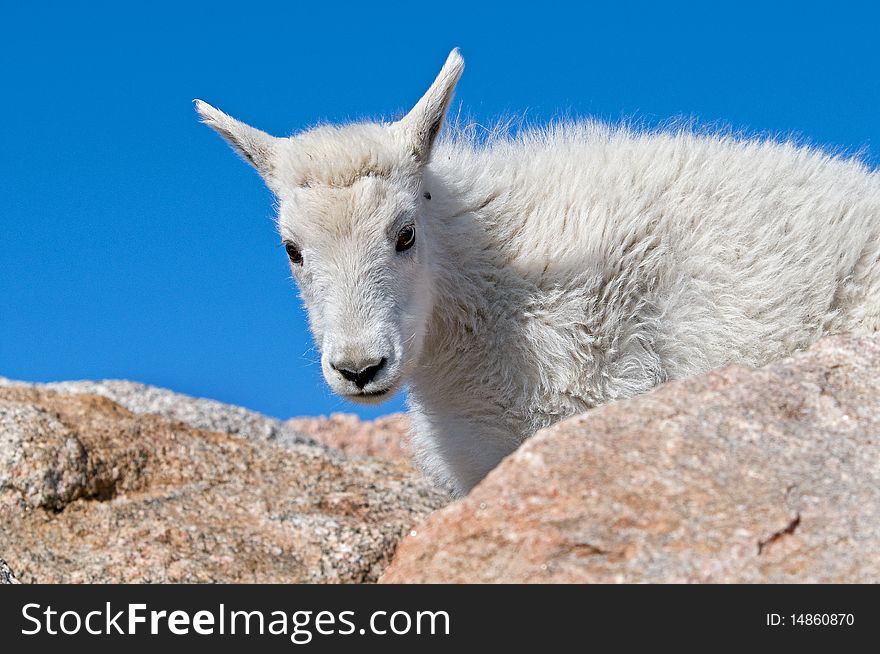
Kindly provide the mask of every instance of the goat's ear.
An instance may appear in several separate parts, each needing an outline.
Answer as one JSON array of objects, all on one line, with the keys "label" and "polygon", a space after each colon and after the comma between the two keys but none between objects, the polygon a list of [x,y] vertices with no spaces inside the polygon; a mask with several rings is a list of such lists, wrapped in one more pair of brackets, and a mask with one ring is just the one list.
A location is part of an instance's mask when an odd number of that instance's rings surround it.
[{"label": "goat's ear", "polygon": [[271,174],[273,154],[276,142],[281,140],[235,119],[205,102],[197,99],[194,103],[196,110],[200,116],[203,123],[215,130],[249,163],[266,179]]},{"label": "goat's ear", "polygon": [[428,90],[414,107],[400,122],[412,144],[418,160],[426,162],[430,156],[431,148],[443,123],[444,117],[451,101],[455,87],[464,69],[464,61],[458,49],[452,50],[440,72]]}]

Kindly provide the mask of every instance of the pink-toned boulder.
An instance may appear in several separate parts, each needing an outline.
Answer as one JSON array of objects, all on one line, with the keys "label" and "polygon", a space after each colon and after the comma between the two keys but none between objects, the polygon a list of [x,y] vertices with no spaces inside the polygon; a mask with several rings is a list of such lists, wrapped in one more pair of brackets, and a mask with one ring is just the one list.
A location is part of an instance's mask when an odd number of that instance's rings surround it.
[{"label": "pink-toned boulder", "polygon": [[286,425],[291,431],[310,437],[316,441],[337,449],[351,456],[366,456],[395,461],[410,461],[413,455],[408,434],[409,421],[405,414],[393,414],[370,421],[364,421],[351,414],[335,413],[328,417],[312,417],[294,418],[287,421]]},{"label": "pink-toned boulder", "polygon": [[880,337],[825,339],[810,350],[759,370],[735,367],[659,387],[645,396],[603,407],[545,429],[510,456],[464,499],[438,511],[404,540],[382,582],[875,582],[880,581]]},{"label": "pink-toned boulder", "polygon": [[[400,538],[447,499],[406,463],[365,458],[352,459],[248,412],[137,385],[98,383],[99,396],[69,385],[62,391],[17,384],[0,385],[0,554],[10,561],[21,583],[138,582],[209,582],[326,583],[375,581],[389,560]],[[230,430],[226,432],[194,427],[181,419]],[[14,579],[8,568],[0,564],[0,581]],[[106,396],[111,395],[144,412],[131,411]]]}]

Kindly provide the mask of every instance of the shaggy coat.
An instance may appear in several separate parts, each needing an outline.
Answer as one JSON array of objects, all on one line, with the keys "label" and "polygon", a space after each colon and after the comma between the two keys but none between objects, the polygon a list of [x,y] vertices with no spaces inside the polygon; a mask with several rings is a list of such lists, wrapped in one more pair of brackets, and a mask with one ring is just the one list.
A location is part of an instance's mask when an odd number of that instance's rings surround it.
[{"label": "shaggy coat", "polygon": [[[283,240],[294,245],[294,268],[322,355],[324,375],[335,390],[354,399],[371,400],[402,383],[408,385],[414,447],[425,470],[458,494],[466,492],[526,438],[561,418],[647,391],[658,384],[736,362],[757,366],[805,347],[827,333],[875,331],[880,321],[880,178],[858,161],[787,143],[676,131],[642,131],[585,121],[522,131],[477,142],[462,130],[435,140],[464,63],[455,50],[427,94],[402,121],[318,128],[284,140],[267,136],[200,102],[196,104],[205,121],[226,137],[262,174],[280,200],[279,227]],[[363,389],[340,372],[342,366],[377,374]],[[405,226],[412,226],[418,239],[411,250],[399,252]]]}]

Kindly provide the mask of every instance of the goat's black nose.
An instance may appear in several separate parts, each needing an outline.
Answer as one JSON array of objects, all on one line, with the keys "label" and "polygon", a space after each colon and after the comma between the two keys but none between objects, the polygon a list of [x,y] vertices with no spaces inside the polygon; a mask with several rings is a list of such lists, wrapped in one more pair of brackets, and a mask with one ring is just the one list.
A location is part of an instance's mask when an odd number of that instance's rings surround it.
[{"label": "goat's black nose", "polygon": [[362,389],[371,381],[372,381],[378,372],[386,364],[386,358],[382,358],[380,361],[366,365],[358,370],[354,370],[350,367],[331,365],[343,378],[354,383],[358,389]]}]

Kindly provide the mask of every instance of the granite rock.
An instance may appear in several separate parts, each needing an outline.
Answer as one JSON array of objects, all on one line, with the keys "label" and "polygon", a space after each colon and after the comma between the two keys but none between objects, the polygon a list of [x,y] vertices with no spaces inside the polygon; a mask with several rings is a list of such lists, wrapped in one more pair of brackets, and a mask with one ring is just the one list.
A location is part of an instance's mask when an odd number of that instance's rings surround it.
[{"label": "granite rock", "polygon": [[326,417],[313,417],[294,418],[287,421],[286,425],[292,432],[307,436],[352,456],[366,456],[397,461],[410,461],[414,457],[409,438],[409,418],[404,414],[393,414],[370,421],[361,420],[356,415],[336,413]]},{"label": "granite rock", "polygon": [[10,568],[8,564],[2,559],[0,559],[0,585],[5,584],[18,584],[20,583],[16,578],[13,572]]},{"label": "granite rock", "polygon": [[[402,535],[447,500],[407,463],[361,458],[354,459],[306,439],[279,443],[280,438],[256,437],[253,422],[245,434],[246,420],[230,427],[219,418],[201,422],[204,415],[181,420],[181,410],[146,401],[154,410],[137,414],[105,396],[57,387],[6,384],[0,392],[0,551],[15,563],[21,582],[368,582],[378,578]],[[187,421],[213,427],[211,431],[190,426]],[[231,433],[216,429],[225,425]]]},{"label": "granite rock", "polygon": [[880,578],[880,337],[841,337],[826,338],[811,349],[761,369],[731,367],[686,380],[666,384],[641,397],[604,406],[541,431],[491,473],[467,497],[436,512],[401,544],[383,582],[822,582],[877,582]]}]

